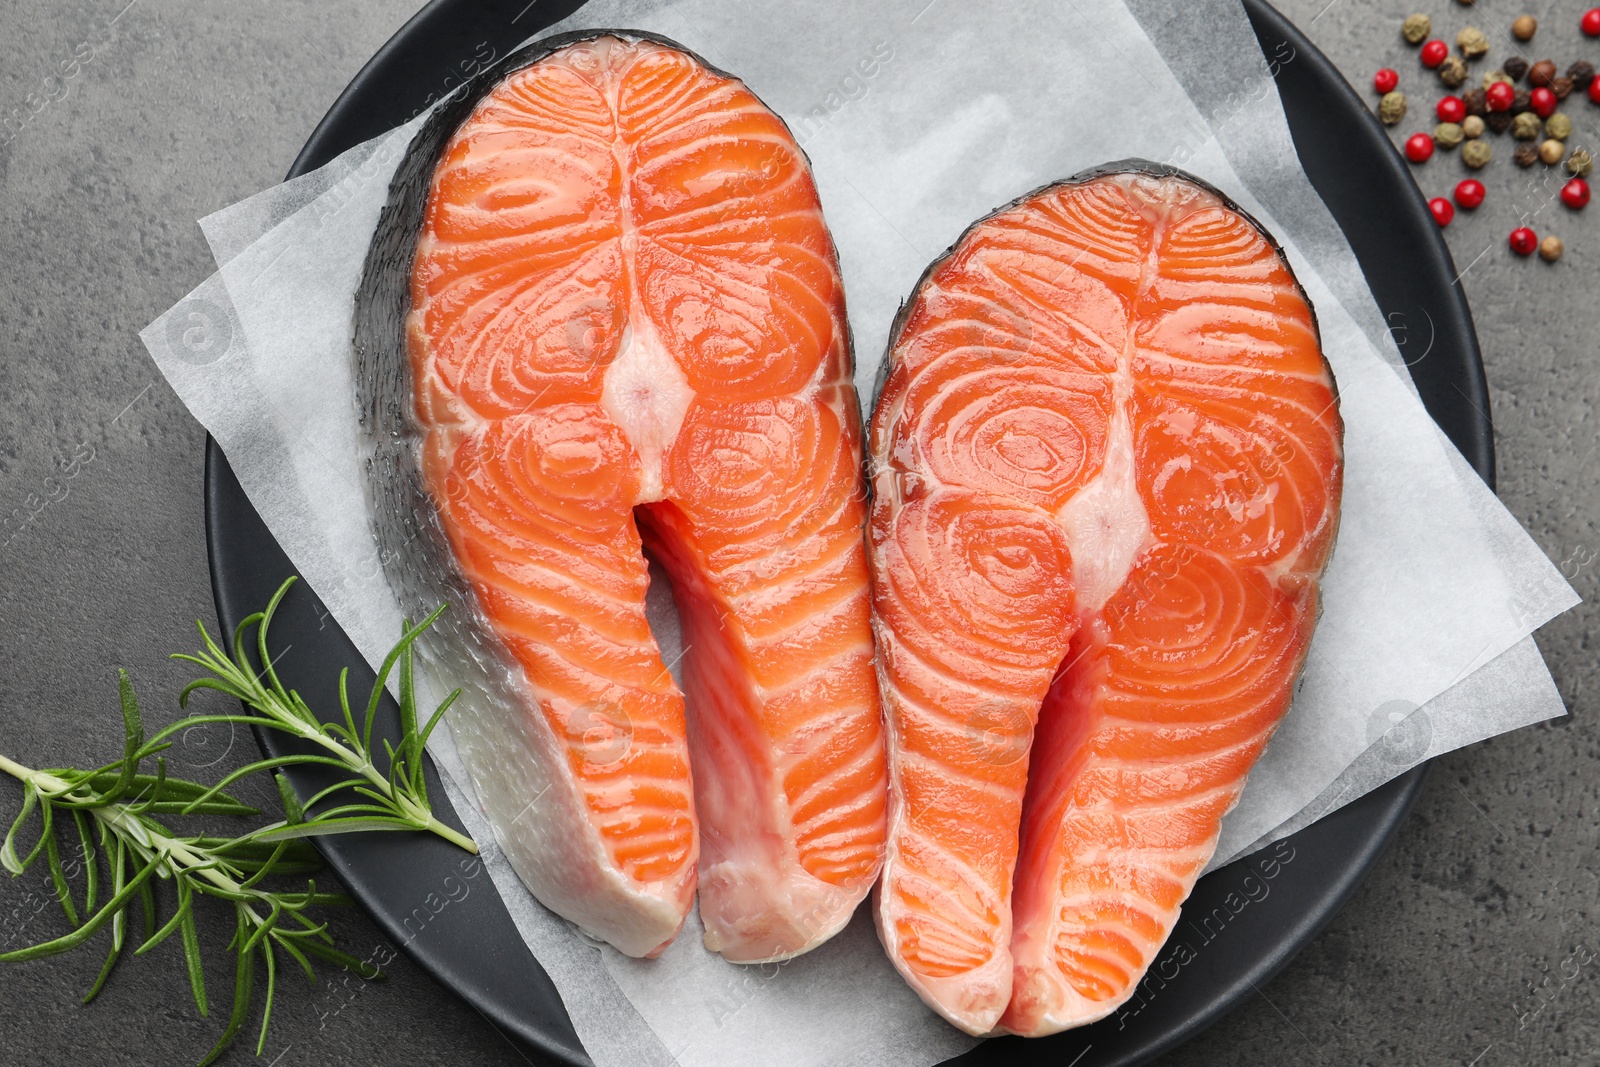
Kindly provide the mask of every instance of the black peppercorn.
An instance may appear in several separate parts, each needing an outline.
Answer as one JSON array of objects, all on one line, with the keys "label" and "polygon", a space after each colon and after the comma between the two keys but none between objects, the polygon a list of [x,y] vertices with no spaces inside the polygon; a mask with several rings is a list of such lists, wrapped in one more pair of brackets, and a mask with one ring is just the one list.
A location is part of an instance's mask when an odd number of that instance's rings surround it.
[{"label": "black peppercorn", "polygon": [[1552,80],[1551,88],[1558,99],[1564,100],[1573,92],[1574,84],[1571,78],[1564,76],[1558,76]]},{"label": "black peppercorn", "polygon": [[1518,145],[1513,154],[1513,161],[1519,166],[1525,168],[1531,167],[1539,159],[1537,147],[1531,143],[1524,143]]},{"label": "black peppercorn", "polygon": [[1484,116],[1487,112],[1486,97],[1484,89],[1473,89],[1462,93],[1462,99],[1468,115]]},{"label": "black peppercorn", "polygon": [[1529,91],[1524,89],[1517,89],[1514,96],[1513,105],[1510,112],[1514,115],[1522,113],[1530,110],[1531,104],[1531,95]]},{"label": "black peppercorn", "polygon": [[1486,124],[1493,133],[1502,134],[1508,130],[1513,120],[1513,114],[1508,111],[1494,111],[1487,113],[1484,117]]},{"label": "black peppercorn", "polygon": [[1587,89],[1589,83],[1595,75],[1595,67],[1590,61],[1576,61],[1568,68],[1566,75],[1571,81],[1575,89],[1582,90]]},{"label": "black peppercorn", "polygon": [[1522,56],[1511,56],[1502,64],[1502,68],[1513,81],[1520,81],[1527,72],[1529,64]]}]

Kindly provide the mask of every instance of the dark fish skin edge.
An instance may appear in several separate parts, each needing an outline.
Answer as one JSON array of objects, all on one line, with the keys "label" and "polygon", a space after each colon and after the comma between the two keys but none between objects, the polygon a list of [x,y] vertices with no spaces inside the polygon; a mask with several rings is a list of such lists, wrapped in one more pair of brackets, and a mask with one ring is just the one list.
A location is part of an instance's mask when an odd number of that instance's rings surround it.
[{"label": "dark fish skin edge", "polygon": [[[681,52],[715,75],[743,82],[672,39],[641,30],[589,29],[553,35],[527,44],[461,85],[424,121],[398,164],[368,250],[352,309],[354,377],[368,501],[380,549],[380,562],[408,618],[421,618],[443,603],[452,604],[418,649],[427,659],[430,644],[453,642],[492,676],[517,663],[479,610],[474,590],[457,563],[418,464],[419,435],[414,416],[412,372],[404,325],[410,310],[410,280],[432,178],[449,140],[487,94],[512,74],[574,44],[606,37],[651,42]],[[812,164],[782,117],[772,110],[810,172]],[[847,376],[853,375],[854,349],[846,318],[845,355]]]},{"label": "dark fish skin edge", "polygon": [[[879,364],[873,389],[871,410],[875,414],[894,364],[894,353],[917,297],[936,271],[945,263],[979,226],[1052,189],[1085,183],[1103,177],[1125,174],[1137,174],[1183,181],[1213,195],[1228,209],[1249,223],[1269,245],[1292,279],[1296,289],[1309,310],[1318,347],[1334,395],[1334,413],[1339,423],[1341,447],[1340,466],[1343,470],[1343,421],[1339,411],[1339,388],[1331,364],[1323,351],[1320,325],[1315,307],[1277,239],[1259,220],[1210,183],[1180,168],[1139,158],[1127,158],[1091,167],[1067,178],[1050,181],[1016,197],[969,224],[949,247],[933,260],[918,279],[909,297],[902,302],[890,328],[887,348]],[[865,456],[869,505],[874,491],[871,447]],[[1336,544],[1341,512],[1336,510],[1328,555],[1330,560]],[[1323,608],[1319,588],[1317,611],[1319,617]]]}]

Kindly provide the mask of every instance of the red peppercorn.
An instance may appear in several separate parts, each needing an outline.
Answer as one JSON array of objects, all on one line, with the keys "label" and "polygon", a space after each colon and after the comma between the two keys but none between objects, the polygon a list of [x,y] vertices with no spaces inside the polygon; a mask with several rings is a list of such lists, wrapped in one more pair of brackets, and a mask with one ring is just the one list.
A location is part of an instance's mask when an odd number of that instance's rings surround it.
[{"label": "red peppercorn", "polygon": [[1512,251],[1521,256],[1531,255],[1538,248],[1538,239],[1536,233],[1530,227],[1520,227],[1513,230],[1509,236],[1509,244]]},{"label": "red peppercorn", "polygon": [[1566,183],[1561,190],[1560,195],[1562,202],[1570,209],[1579,210],[1585,207],[1589,202],[1591,193],[1589,185],[1586,180],[1580,177],[1575,177]]},{"label": "red peppercorn", "polygon": [[1587,91],[1587,94],[1592,102],[1600,104],[1600,77],[1595,77],[1590,80]]},{"label": "red peppercorn", "polygon": [[1513,86],[1504,82],[1495,82],[1488,87],[1485,93],[1486,105],[1489,111],[1509,111],[1514,104],[1516,95]]},{"label": "red peppercorn", "polygon": [[1550,88],[1540,87],[1532,90],[1530,97],[1530,107],[1540,118],[1547,118],[1555,112],[1559,102],[1554,92]]},{"label": "red peppercorn", "polygon": [[1433,39],[1423,45],[1420,52],[1420,58],[1425,67],[1438,68],[1449,55],[1449,47],[1443,40]]},{"label": "red peppercorn", "polygon": [[1436,113],[1441,122],[1461,123],[1466,115],[1466,107],[1464,102],[1461,98],[1451,95],[1447,95],[1439,101],[1436,107]]},{"label": "red peppercorn", "polygon": [[1430,135],[1425,133],[1417,133],[1408,138],[1405,143],[1404,150],[1407,159],[1418,164],[1426,162],[1432,155],[1434,151],[1434,141]]},{"label": "red peppercorn", "polygon": [[1457,184],[1454,191],[1454,198],[1457,205],[1467,210],[1473,210],[1479,207],[1484,201],[1486,194],[1485,185],[1476,179],[1465,179]]},{"label": "red peppercorn", "polygon": [[1374,77],[1374,89],[1381,94],[1386,94],[1396,89],[1399,82],[1399,75],[1394,69],[1384,68],[1377,71]]},{"label": "red peppercorn", "polygon": [[1429,200],[1429,207],[1439,227],[1447,227],[1454,217],[1454,208],[1448,199],[1437,197]]},{"label": "red peppercorn", "polygon": [[1580,21],[1580,27],[1583,33],[1592,37],[1600,36],[1600,8],[1593,8],[1583,14]]}]

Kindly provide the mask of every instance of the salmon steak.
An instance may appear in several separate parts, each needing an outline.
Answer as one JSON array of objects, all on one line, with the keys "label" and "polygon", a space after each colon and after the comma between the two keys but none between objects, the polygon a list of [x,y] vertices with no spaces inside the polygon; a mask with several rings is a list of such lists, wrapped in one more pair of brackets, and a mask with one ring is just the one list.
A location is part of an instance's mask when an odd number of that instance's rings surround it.
[{"label": "salmon steak", "polygon": [[[543,905],[630,956],[655,956],[678,934],[697,890],[706,946],[735,962],[777,961],[809,950],[843,928],[881,869],[887,800],[880,699],[873,664],[860,419],[839,269],[808,162],[783,123],[742,84],[669,41],[642,33],[610,31],[554,37],[513,55],[432,114],[400,164],[374,238],[356,305],[356,349],[372,500],[386,573],[413,619],[441,599],[454,604],[423,651],[430,669],[469,690],[449,722],[479,799],[512,866]],[[681,692],[647,622],[648,550],[670,576],[683,633]]]},{"label": "salmon steak", "polygon": [[1172,169],[1130,160],[1034,192],[976,223],[926,272],[897,320],[870,431],[873,600],[890,767],[889,840],[873,913],[887,954],[929,1006],[965,1032],[1041,1036],[1104,1018],[1132,994],[1216,847],[1221,823],[1289,705],[1318,614],[1318,580],[1334,544],[1342,477],[1342,422],[1313,312],[1279,249],[1257,223],[1208,186]]}]

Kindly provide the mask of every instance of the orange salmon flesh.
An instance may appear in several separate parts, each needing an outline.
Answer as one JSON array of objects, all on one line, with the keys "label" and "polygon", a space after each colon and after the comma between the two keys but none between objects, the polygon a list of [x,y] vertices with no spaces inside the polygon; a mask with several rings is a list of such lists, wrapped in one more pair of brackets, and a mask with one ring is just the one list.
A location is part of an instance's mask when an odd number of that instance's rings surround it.
[{"label": "orange salmon flesh", "polygon": [[[840,930],[876,879],[885,839],[886,775],[871,629],[860,420],[838,264],[807,161],[782,122],[739,82],[665,42],[623,34],[581,39],[503,77],[448,140],[433,176],[412,267],[407,335],[421,478],[481,616],[527,684],[520,724],[548,759],[549,796],[526,798],[554,857],[520,873],[544,904],[631,955],[655,955],[677,934],[697,886],[707,947],[744,963],[803,953]],[[646,622],[647,547],[670,573],[684,634],[684,692],[677,687]]]},{"label": "orange salmon flesh", "polygon": [[1044,1035],[1104,1018],[1132,994],[1217,845],[1220,824],[1289,705],[1318,613],[1318,581],[1334,542],[1342,475],[1342,421],[1311,309],[1278,250],[1250,219],[1194,181],[1152,167],[1048,186],[974,225],[920,283],[891,340],[890,371],[871,423],[873,607],[887,726],[890,790],[887,854],[873,913],[896,968],[931,1007],[966,1032]]}]

